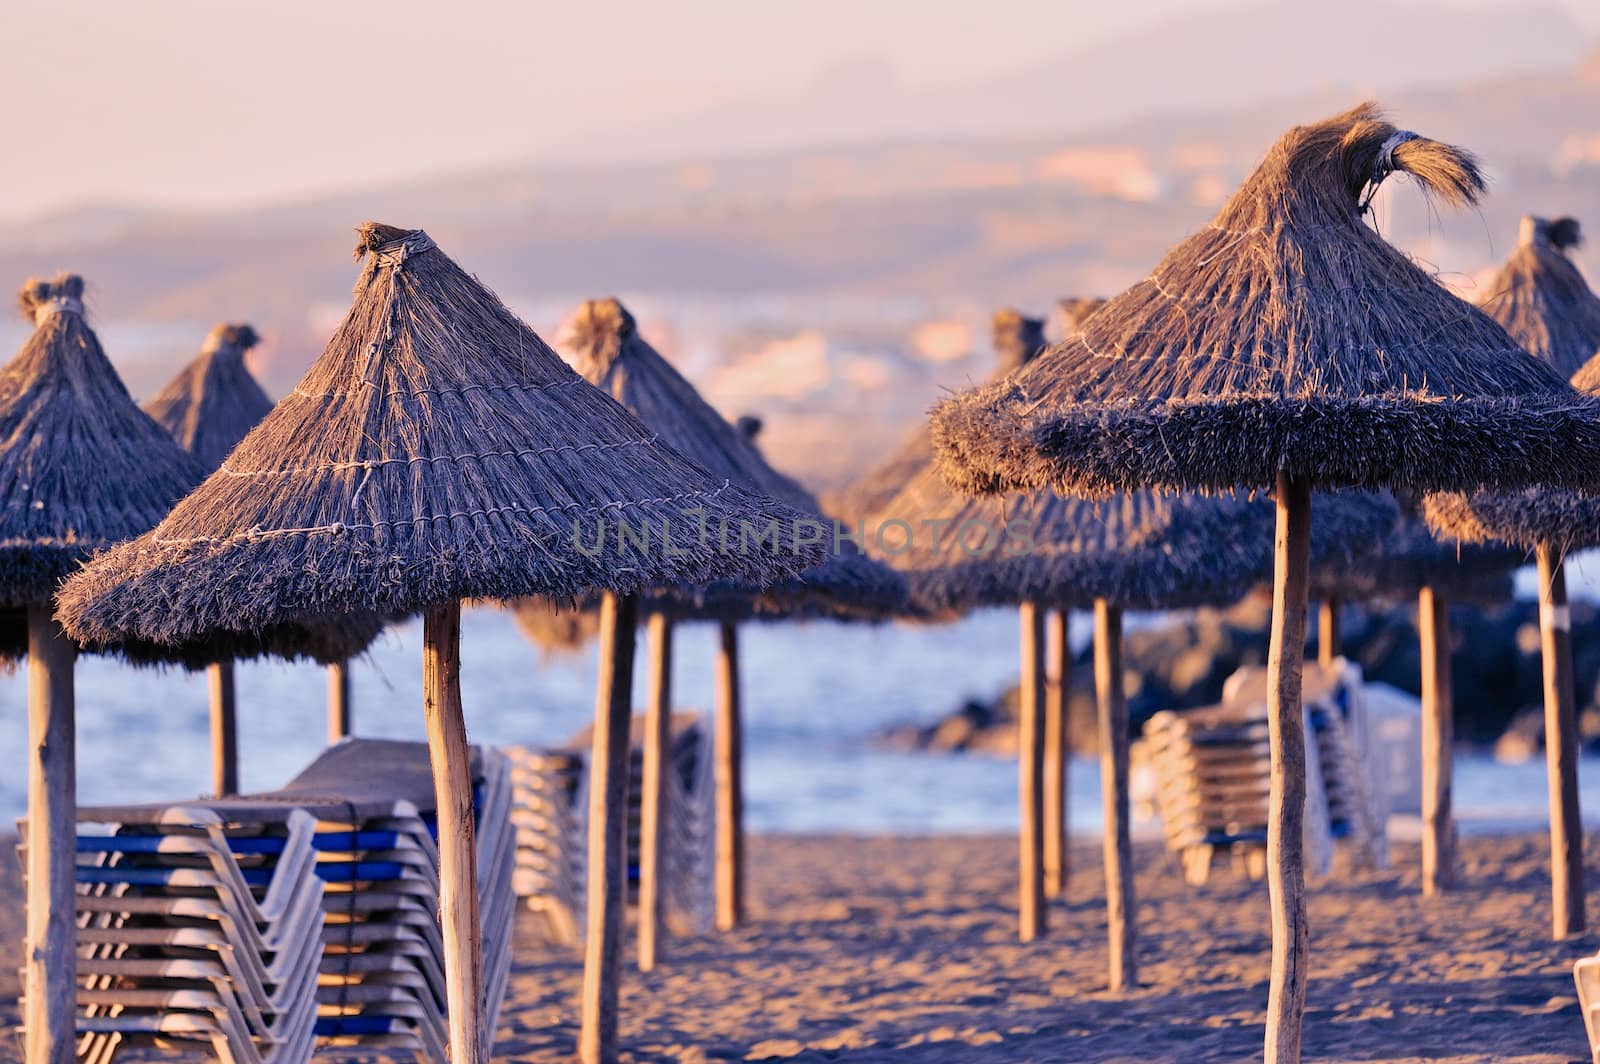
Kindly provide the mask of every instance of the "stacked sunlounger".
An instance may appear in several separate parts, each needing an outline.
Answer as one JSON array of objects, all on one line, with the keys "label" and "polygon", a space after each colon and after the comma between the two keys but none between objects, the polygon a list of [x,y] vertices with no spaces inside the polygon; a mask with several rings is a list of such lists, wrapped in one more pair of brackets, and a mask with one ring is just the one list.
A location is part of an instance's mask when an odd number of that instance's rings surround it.
[{"label": "stacked sunlounger", "polygon": [[1600,954],[1581,958],[1574,965],[1574,976],[1580,1008],[1590,1047],[1592,1064],[1600,1064]]},{"label": "stacked sunlounger", "polygon": [[[185,949],[182,991],[215,967],[232,989],[212,992],[237,1007],[242,1021],[225,1012],[203,1031],[234,1054],[221,1060],[307,1060],[313,1047],[360,1054],[405,1052],[430,1061],[446,1061],[447,1030],[434,795],[427,748],[424,744],[349,738],[329,748],[281,790],[232,798],[203,799],[174,808],[144,807],[85,810],[84,819],[111,826],[101,833],[80,835],[80,956],[99,951],[112,960],[155,945],[144,895],[155,889],[192,892],[197,874],[185,868],[175,877],[160,862],[208,860],[215,870],[238,864],[237,877],[214,871],[203,886],[229,914],[261,912],[283,922],[305,905],[311,944],[297,954],[273,939],[267,980],[239,981],[239,965],[192,951],[238,953],[232,942],[198,946],[192,933],[165,949]],[[515,853],[509,762],[494,750],[474,750],[472,764],[477,829],[479,900],[488,1028],[492,1031],[508,980],[514,896],[510,885]],[[81,967],[85,1033],[106,1035],[101,1060],[109,1060],[117,1044],[138,1041],[172,1044],[174,1023],[194,1027],[192,997],[141,995],[154,1035],[116,1026],[131,1002],[106,996],[132,975],[108,961]],[[132,924],[117,906],[131,894],[146,920]],[[190,855],[199,837],[208,840],[203,855]]]},{"label": "stacked sunlounger", "polygon": [[540,929],[547,941],[568,945],[581,941],[579,927],[584,895],[584,817],[578,803],[586,760],[574,752],[530,747],[513,747],[502,750],[510,763],[513,782],[512,822],[515,830],[516,852],[513,890],[540,919]]},{"label": "stacked sunlounger", "polygon": [[[333,1049],[409,1051],[429,1060],[444,1061],[448,1042],[442,945],[438,920],[439,889],[434,790],[425,744],[349,738],[329,748],[281,790],[239,801],[278,802],[309,810],[317,819],[317,873],[324,883],[324,951],[317,993],[319,1044]],[[510,891],[515,839],[510,820],[510,764],[491,749],[473,750],[473,779],[477,826],[479,901],[488,1023],[492,1030],[508,979],[514,897]]]},{"label": "stacked sunlounger", "polygon": [[[1146,724],[1144,732],[1157,785],[1156,800],[1168,849],[1178,854],[1188,882],[1204,884],[1217,857],[1229,856],[1255,879],[1264,872],[1271,768],[1267,717],[1264,704],[1223,704],[1215,707],[1157,713]],[[1331,844],[1319,762],[1308,739],[1305,833],[1307,867],[1325,873],[1331,861]]]},{"label": "stacked sunlounger", "polygon": [[[1389,790],[1380,778],[1384,759],[1378,749],[1377,737],[1368,717],[1362,672],[1358,666],[1340,657],[1330,664],[1307,663],[1303,672],[1302,697],[1327,799],[1330,834],[1357,867],[1384,868],[1388,865],[1387,827]],[[1266,707],[1267,671],[1259,666],[1240,669],[1224,684],[1224,704]]]},{"label": "stacked sunlounger", "polygon": [[322,957],[322,882],[315,874],[314,821],[299,810],[273,810],[266,818],[221,813],[200,805],[83,808],[79,814],[76,878],[79,1059],[101,1064],[125,1049],[150,1047],[205,1052],[222,1062],[299,1062],[310,1058],[316,1014],[316,976]]},{"label": "stacked sunlounger", "polygon": [[[505,751],[513,766],[517,807],[513,815],[518,830],[516,890],[530,908],[546,916],[553,940],[578,942],[584,920],[585,834],[588,798],[586,766],[593,734],[586,728],[557,750],[520,747]],[[662,889],[668,918],[678,933],[708,928],[712,917],[713,791],[710,736],[699,713],[674,713],[672,718],[670,756],[673,769],[667,776],[667,837]],[[629,787],[628,857],[630,903],[637,900],[643,780],[643,717],[633,718]]]},{"label": "stacked sunlounger", "polygon": [[[1156,801],[1169,848],[1180,855],[1188,880],[1204,883],[1216,855],[1230,854],[1255,876],[1264,868],[1267,802],[1271,774],[1266,702],[1267,670],[1253,667],[1239,670],[1225,683],[1222,704],[1198,710],[1159,713],[1145,725],[1151,767],[1157,784]],[[1387,867],[1388,791],[1380,779],[1383,761],[1367,717],[1360,668],[1340,658],[1330,665],[1306,663],[1302,691],[1303,722],[1307,745],[1306,835],[1308,867],[1326,873],[1337,841],[1356,867]]]}]

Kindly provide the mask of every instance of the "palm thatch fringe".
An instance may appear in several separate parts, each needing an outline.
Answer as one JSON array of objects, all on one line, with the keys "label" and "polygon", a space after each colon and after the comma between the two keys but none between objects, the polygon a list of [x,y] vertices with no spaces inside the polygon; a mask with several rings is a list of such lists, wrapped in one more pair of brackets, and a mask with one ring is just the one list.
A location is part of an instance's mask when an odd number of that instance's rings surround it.
[{"label": "palm thatch fringe", "polygon": [[237,444],[272,408],[273,404],[245,365],[245,354],[260,341],[251,325],[222,323],[211,329],[198,356],[180,371],[143,409],[168,431],[181,446],[211,470],[218,468]]},{"label": "palm thatch fringe", "polygon": [[171,645],[215,632],[255,633],[279,624],[359,613],[390,620],[453,600],[541,594],[564,600],[597,588],[629,593],[666,583],[733,579],[767,585],[820,562],[824,551],[784,538],[778,549],[720,536],[747,523],[790,529],[804,515],[706,473],[660,442],[626,410],[582,380],[532,331],[422,233],[369,222],[361,227],[356,256],[364,261],[351,310],[305,378],[240,444],[225,463],[149,534],[102,554],[61,590],[59,615],[70,634],[86,640],[146,639]]},{"label": "palm thatch fringe", "polygon": [[1547,542],[1559,557],[1600,545],[1600,499],[1567,491],[1527,489],[1510,493],[1441,493],[1428,496],[1423,509],[1430,529],[1441,538],[1472,544],[1505,543],[1530,551]]},{"label": "palm thatch fringe", "polygon": [[1450,293],[1362,222],[1371,190],[1393,173],[1408,173],[1427,193],[1454,205],[1475,203],[1484,185],[1476,162],[1467,151],[1397,130],[1370,104],[1334,118],[1288,131],[1210,224],[1175,248],[1150,275],[1084,321],[1082,334],[1057,345],[1005,380],[938,404],[932,434],[948,477],[966,491],[990,493],[1046,487],[1090,496],[1122,493],[1141,487],[1205,491],[1272,486],[1280,473],[1329,486],[1432,489],[1513,488],[1532,482],[1583,486],[1600,466],[1600,403],[1573,391],[1554,369],[1527,356],[1490,317]]},{"label": "palm thatch fringe", "polygon": [[1270,527],[1260,520],[1261,509],[1241,499],[1174,497],[1142,492],[1099,503],[1063,498],[1050,493],[1001,500],[963,498],[950,492],[932,468],[918,475],[879,515],[881,533],[874,537],[877,553],[907,573],[916,607],[931,613],[1034,601],[1057,607],[1085,607],[1099,598],[1134,609],[1172,609],[1236,601],[1264,576]]},{"label": "palm thatch fringe", "polygon": [[[1407,511],[1375,548],[1343,565],[1331,562],[1313,563],[1311,574],[1311,598],[1336,598],[1350,601],[1410,603],[1423,587],[1433,588],[1451,600],[1500,604],[1512,596],[1512,572],[1526,561],[1525,553],[1496,544],[1445,543],[1431,533],[1420,513]],[[1313,510],[1313,537],[1322,515]]]},{"label": "palm thatch fringe", "polygon": [[[1063,497],[1047,492],[1001,500],[960,496],[933,469],[926,470],[873,519],[875,552],[908,574],[916,610],[932,615],[1031,600],[1057,607],[1087,607],[1100,598],[1128,609],[1173,609],[1232,604],[1270,574],[1274,511],[1263,498],[1176,496],[1140,491],[1101,502]],[[1337,492],[1313,496],[1312,564],[1350,569],[1394,528],[1400,512],[1390,496],[1375,493]]]},{"label": "palm thatch fringe", "polygon": [[1487,286],[1479,303],[1525,350],[1550,364],[1561,376],[1570,378],[1600,350],[1600,298],[1594,294],[1567,252],[1581,244],[1580,224],[1573,218],[1546,219],[1528,215],[1522,219],[1519,244]]}]

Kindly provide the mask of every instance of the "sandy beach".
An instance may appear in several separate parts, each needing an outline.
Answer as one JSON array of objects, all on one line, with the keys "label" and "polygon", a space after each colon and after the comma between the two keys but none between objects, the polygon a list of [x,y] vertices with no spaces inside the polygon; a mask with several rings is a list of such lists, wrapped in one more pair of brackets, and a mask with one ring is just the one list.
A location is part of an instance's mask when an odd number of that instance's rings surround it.
[{"label": "sandy beach", "polygon": [[[1104,992],[1104,930],[1098,847],[1086,839],[1076,844],[1070,896],[1052,909],[1050,939],[1024,947],[1015,941],[1012,914],[1013,840],[1000,836],[927,838],[783,836],[752,839],[752,922],[736,934],[673,940],[667,962],[647,978],[629,970],[621,1008],[625,1061],[763,1060],[875,1062],[1241,1061],[1259,1057],[1267,978],[1267,906],[1264,888],[1220,870],[1203,889],[1186,887],[1171,860],[1153,845],[1139,847],[1141,989],[1121,996]],[[1428,904],[1417,895],[1416,846],[1400,845],[1390,872],[1322,880],[1312,893],[1312,970],[1305,1037],[1305,1059],[1327,1061],[1416,1060],[1558,1062],[1588,1059],[1569,968],[1574,957],[1600,949],[1600,935],[1548,942],[1547,839],[1531,834],[1464,840],[1464,888]],[[542,945],[524,922],[495,1059],[538,1061],[567,1060],[576,1045],[580,957]],[[14,850],[7,844],[0,866],[0,985],[7,1027],[15,1023],[14,998],[22,928]],[[20,1060],[15,1040],[0,1041],[0,1060]]]}]

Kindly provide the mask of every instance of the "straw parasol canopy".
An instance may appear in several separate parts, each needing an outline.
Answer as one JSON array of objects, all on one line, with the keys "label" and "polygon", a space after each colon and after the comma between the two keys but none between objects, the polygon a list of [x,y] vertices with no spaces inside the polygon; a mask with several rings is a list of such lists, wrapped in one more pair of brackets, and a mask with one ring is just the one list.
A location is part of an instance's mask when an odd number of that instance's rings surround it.
[{"label": "straw parasol canopy", "polygon": [[[1414,598],[1425,586],[1452,599],[1488,603],[1508,600],[1512,593],[1511,573],[1525,561],[1524,553],[1495,544],[1469,544],[1444,542],[1431,532],[1419,511],[1405,510],[1395,526],[1368,551],[1344,564],[1312,565],[1311,590],[1312,597],[1367,601],[1392,601]],[[1313,510],[1313,535],[1321,514]]]},{"label": "straw parasol canopy", "polygon": [[[1048,491],[999,499],[965,496],[950,487],[934,468],[917,475],[871,522],[884,528],[874,552],[909,575],[914,603],[923,610],[945,612],[1031,601],[1082,609],[1099,598],[1133,610],[1180,609],[1233,602],[1269,575],[1273,514],[1267,501],[1231,496],[1170,495],[1144,490],[1100,501],[1061,496]],[[1319,493],[1314,500],[1313,564],[1351,570],[1393,529],[1400,512],[1389,496],[1362,492]]]},{"label": "straw parasol canopy", "polygon": [[873,538],[874,553],[908,574],[916,606],[935,613],[1034,601],[1062,607],[1082,607],[1102,598],[1135,609],[1177,608],[1235,600],[1264,575],[1266,526],[1260,520],[1260,509],[1242,500],[1158,495],[1149,491],[1099,502],[1072,499],[1045,492],[1002,499],[969,498],[951,489],[934,468],[924,469],[868,523],[883,530]]},{"label": "straw parasol canopy", "polygon": [[1570,378],[1600,349],[1600,301],[1568,254],[1582,242],[1580,225],[1568,216],[1552,220],[1530,215],[1522,218],[1518,245],[1486,288],[1479,305],[1530,353],[1551,365],[1560,375]]},{"label": "straw parasol canopy", "polygon": [[1475,202],[1484,185],[1474,157],[1460,149],[1398,130],[1369,104],[1335,118],[1289,131],[1210,224],[1172,250],[1154,272],[1085,321],[1082,334],[1055,346],[1018,374],[936,407],[932,432],[948,475],[970,491],[986,492],[1054,486],[1068,493],[1103,495],[1145,486],[1187,491],[1269,486],[1280,475],[1314,477],[1319,486],[1408,487],[1442,490],[1521,486],[1532,480],[1580,486],[1591,482],[1600,462],[1600,403],[1577,395],[1556,370],[1528,358],[1489,316],[1459,300],[1362,222],[1371,189],[1393,173],[1408,173],[1428,193],[1454,205]]},{"label": "straw parasol canopy", "polygon": [[17,354],[0,372],[0,513],[5,514],[0,536],[0,607],[48,603],[60,582],[94,552],[152,529],[204,475],[200,465],[134,404],[84,316],[82,278],[64,273],[50,281],[30,280],[18,294],[21,312],[36,328]]},{"label": "straw parasol canopy", "polygon": [[[1516,492],[1436,493],[1428,496],[1423,505],[1428,525],[1437,536],[1470,545],[1503,543],[1529,552],[1545,546],[1558,558],[1600,544],[1600,499],[1565,490],[1527,489]],[[1574,381],[1588,381],[1587,394],[1600,395],[1600,356],[1594,357],[1574,375]]]},{"label": "straw parasol canopy", "polygon": [[272,402],[245,365],[245,354],[260,341],[251,325],[222,323],[211,329],[198,356],[186,366],[143,408],[209,470],[218,468],[241,439],[272,409]]},{"label": "straw parasol canopy", "polygon": [[[879,510],[935,460],[931,431],[926,420],[920,420],[911,435],[891,457],[864,474],[829,503],[828,511],[847,524],[857,524]],[[991,379],[1020,368],[1046,347],[1044,320],[1029,317],[1014,309],[1004,307],[993,315],[992,338],[997,361]],[[1080,304],[1104,302],[1099,300],[1062,300],[1063,313],[1069,303]]]},{"label": "straw parasol canopy", "polygon": [[[686,462],[622,408],[583,383],[545,343],[422,233],[369,222],[361,228],[355,257],[364,263],[351,311],[299,385],[249,434],[224,464],[148,535],[107,553],[62,589],[60,616],[70,633],[107,640],[131,635],[174,643],[215,631],[248,632],[289,620],[359,612],[397,619],[442,601],[541,594],[566,600],[600,586],[626,593],[666,582],[706,582],[721,577],[773,583],[820,559],[820,549],[724,551],[700,529],[738,528],[741,520],[792,526],[802,515]],[[670,537],[671,549],[634,550],[610,535],[593,550],[594,534],[621,521]]]},{"label": "straw parasol canopy", "polygon": [[[1579,223],[1569,217],[1551,221],[1528,215],[1522,222],[1519,246],[1498,274],[1483,305],[1530,354],[1571,376],[1574,387],[1588,396],[1600,396],[1600,303],[1564,251],[1580,243]],[[1426,519],[1435,533],[1469,544],[1506,543],[1531,551],[1545,545],[1557,558],[1600,544],[1600,499],[1562,490],[1526,489],[1513,492],[1449,492],[1429,496],[1425,503]]]},{"label": "straw parasol canopy", "polygon": [[1529,490],[1510,494],[1480,493],[1442,493],[1429,496],[1423,505],[1428,523],[1436,534],[1471,544],[1505,542],[1529,550],[1547,543],[1559,558],[1600,544],[1600,500],[1570,492]]},{"label": "straw parasol canopy", "polygon": [[647,607],[661,607],[680,617],[739,615],[743,613],[781,613],[818,608],[863,614],[882,614],[896,609],[905,601],[905,581],[891,570],[867,557],[848,539],[835,544],[831,523],[821,519],[816,500],[793,479],[777,471],[766,460],[755,443],[759,420],[745,420],[741,428],[727,422],[639,333],[635,319],[616,298],[589,300],[578,311],[570,334],[579,369],[586,379],[621,403],[672,448],[718,478],[780,500],[812,519],[806,533],[830,548],[829,559],[795,579],[777,583],[763,590],[732,584],[692,587],[647,599]]},{"label": "straw parasol canopy", "polygon": [[[37,328],[0,375],[0,500],[8,517],[0,539],[0,660],[16,661],[28,650],[24,606],[49,603],[61,582],[94,553],[152,528],[204,475],[203,467],[133,402],[84,316],[82,278],[65,273],[50,281],[30,280],[19,293],[20,309]],[[80,650],[116,654],[136,664],[170,664],[196,670],[228,657],[252,657],[265,653],[331,662],[360,651],[378,634],[376,624],[355,622],[303,627],[274,625],[252,635],[171,643],[143,638],[78,640]]]}]

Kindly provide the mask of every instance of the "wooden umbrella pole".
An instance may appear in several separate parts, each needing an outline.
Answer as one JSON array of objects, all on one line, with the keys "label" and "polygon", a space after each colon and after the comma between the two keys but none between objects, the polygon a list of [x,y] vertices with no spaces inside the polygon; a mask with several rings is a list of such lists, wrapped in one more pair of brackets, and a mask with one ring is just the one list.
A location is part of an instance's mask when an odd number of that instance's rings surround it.
[{"label": "wooden umbrella pole", "polygon": [[1044,898],[1043,863],[1043,833],[1044,711],[1043,610],[1034,602],[1023,602],[1020,607],[1020,658],[1021,670],[1018,717],[1020,830],[1019,849],[1019,936],[1021,941],[1030,942],[1046,931],[1047,919]]},{"label": "wooden umbrella pole", "polygon": [[1301,1032],[1307,983],[1308,936],[1303,859],[1303,830],[1306,796],[1306,753],[1301,704],[1301,687],[1308,602],[1310,511],[1310,481],[1279,471],[1276,480],[1276,529],[1274,545],[1274,597],[1268,656],[1268,706],[1271,765],[1268,820],[1268,883],[1271,914],[1272,952],[1264,1059],[1267,1064],[1292,1064],[1300,1060]]},{"label": "wooden umbrella pole", "polygon": [[1424,587],[1419,591],[1418,620],[1421,653],[1422,753],[1422,889],[1424,896],[1434,896],[1452,887],[1455,873],[1455,830],[1452,807],[1453,742],[1453,705],[1450,670],[1450,633],[1447,603],[1432,587]]},{"label": "wooden umbrella pole", "polygon": [[26,944],[23,993],[24,1005],[25,1058],[29,1064],[68,1064],[75,1059],[75,994],[76,990],[74,884],[75,850],[75,710],[74,669],[76,650],[53,619],[49,605],[28,607],[28,706],[29,752],[27,779],[28,837],[26,847]]},{"label": "wooden umbrella pole", "polygon": [[213,663],[207,670],[209,691],[212,765],[212,790],[217,795],[233,795],[239,793],[236,707],[236,692],[233,661]]},{"label": "wooden umbrella pole", "polygon": [[1578,733],[1570,631],[1571,623],[1562,561],[1549,544],[1540,544],[1536,550],[1539,586],[1545,715],[1545,741],[1550,810],[1552,896],[1552,930],[1557,940],[1586,930],[1582,845],[1583,841],[1577,783]]},{"label": "wooden umbrella pole", "polygon": [[1340,630],[1341,606],[1338,598],[1329,596],[1323,599],[1319,604],[1318,625],[1318,663],[1325,666],[1331,665],[1340,654],[1341,646]]},{"label": "wooden umbrella pole", "polygon": [[1130,821],[1129,773],[1129,729],[1122,658],[1122,610],[1102,599],[1095,602],[1094,655],[1101,756],[1102,798],[1105,816],[1103,849],[1106,885],[1109,960],[1108,985],[1113,992],[1137,985],[1136,920]]},{"label": "wooden umbrella pole", "polygon": [[1070,613],[1064,608],[1049,612],[1045,627],[1046,680],[1044,795],[1044,889],[1046,897],[1057,898],[1064,893],[1068,877],[1070,750],[1069,719],[1072,662],[1070,646]]},{"label": "wooden umbrella pole", "polygon": [[715,922],[718,930],[730,931],[744,921],[745,907],[742,761],[742,712],[738,662],[737,627],[731,620],[720,622],[715,684],[716,711],[714,752],[716,844],[715,867]]},{"label": "wooden umbrella pole", "polygon": [[587,917],[579,1054],[581,1064],[614,1064],[618,1057],[618,1006],[621,948],[627,887],[628,786],[629,779],[633,663],[638,600],[607,593],[602,598],[600,617],[600,655],[589,775]]},{"label": "wooden umbrella pole", "polygon": [[668,777],[670,758],[672,691],[672,622],[665,613],[653,613],[648,620],[649,680],[644,733],[640,833],[637,956],[639,970],[652,971],[657,959],[665,908],[662,880],[667,861]]},{"label": "wooden umbrella pole", "polygon": [[424,612],[423,685],[426,728],[435,789],[440,871],[440,914],[445,965],[450,1055],[453,1064],[479,1064],[489,1059],[487,1043],[492,1032],[483,1031],[482,947],[478,900],[474,810],[470,758],[460,693],[460,602],[456,601]]},{"label": "wooden umbrella pole", "polygon": [[328,707],[328,739],[331,744],[349,736],[352,731],[350,674],[348,661],[327,665]]}]

